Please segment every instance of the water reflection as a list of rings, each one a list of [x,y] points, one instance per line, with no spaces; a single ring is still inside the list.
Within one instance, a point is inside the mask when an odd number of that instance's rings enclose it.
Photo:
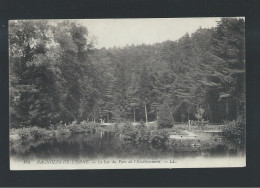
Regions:
[[[19,143],[15,143],[10,145],[10,151],[11,157],[24,158],[61,158],[75,158],[73,159],[82,158],[96,158],[119,157],[123,158],[136,157],[147,157],[151,158],[166,157],[201,156],[206,157],[218,156],[222,156],[243,155],[243,153],[233,145],[230,142],[226,141],[224,137],[220,137],[212,142],[216,142],[212,148],[212,143],[200,143],[190,146],[191,150],[184,150],[173,148],[175,147],[165,150],[152,150],[145,146],[137,146],[139,147],[130,146],[122,141],[120,138],[120,136],[110,132],[98,132],[94,134],[81,134],[66,136],[55,137],[50,139],[42,140],[30,141]]]

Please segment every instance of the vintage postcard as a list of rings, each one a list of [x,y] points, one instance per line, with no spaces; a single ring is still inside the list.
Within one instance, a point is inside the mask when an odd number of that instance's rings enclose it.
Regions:
[[[246,167],[246,141],[245,134],[246,128],[245,63],[245,18],[241,17],[204,18],[105,19],[53,20],[9,20],[9,94],[10,134],[9,138],[10,152],[10,170],[121,169],[164,168],[197,168]]]

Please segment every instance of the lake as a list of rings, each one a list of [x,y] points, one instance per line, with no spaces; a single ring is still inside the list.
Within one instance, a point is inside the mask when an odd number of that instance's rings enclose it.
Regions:
[[[57,158],[80,159],[80,158],[91,159],[118,158],[163,158],[172,157],[176,158],[187,157],[214,157],[219,156],[223,157],[236,156],[240,156],[244,153],[231,143],[226,140],[224,136],[214,140],[210,143],[188,144],[188,146],[171,147],[166,149],[152,149],[147,146],[140,147],[130,145],[122,140],[119,135],[109,132],[99,132],[94,134],[87,134],[65,135],[48,139],[43,139],[19,142],[10,144],[10,156],[14,158],[28,159],[33,158],[42,158],[46,159],[53,158]]]

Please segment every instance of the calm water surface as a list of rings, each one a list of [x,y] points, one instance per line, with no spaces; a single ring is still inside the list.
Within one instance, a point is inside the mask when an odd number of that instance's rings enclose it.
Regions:
[[[176,149],[152,150],[148,148],[143,147],[139,148],[128,145],[121,140],[119,136],[112,133],[106,132],[101,132],[94,134],[82,134],[66,136],[56,137],[49,139],[30,141],[10,145],[10,153],[11,157],[20,158],[46,158],[44,159],[53,158],[71,158],[75,159],[82,158],[86,158],[91,159],[116,157],[125,158],[133,157],[152,158],[168,157],[199,156],[207,157],[220,156],[234,156],[240,155],[244,154],[240,151],[233,145],[228,142],[221,140],[225,138],[219,138],[218,140],[214,140],[220,143],[213,146],[215,147],[200,148],[196,148],[191,151],[176,151]]]

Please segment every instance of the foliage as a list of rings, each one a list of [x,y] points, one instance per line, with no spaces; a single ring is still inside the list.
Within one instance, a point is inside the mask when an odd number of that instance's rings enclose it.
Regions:
[[[125,144],[128,145],[135,146],[136,144],[136,139],[138,132],[130,123],[126,123],[123,127],[121,131],[122,138]]]
[[[142,149],[143,151],[147,151],[150,147],[149,148],[150,142],[151,131],[144,126],[142,125],[141,125],[137,127],[137,133],[135,141],[138,148]]]
[[[149,141],[153,149],[160,150],[166,150],[167,148],[167,143],[169,138],[169,134],[170,134],[168,130],[155,130],[157,131],[152,131],[150,136]]]
[[[197,108],[197,114],[196,112],[195,117],[199,120],[197,121],[202,121],[203,117],[203,115],[205,111],[204,109],[200,107],[201,108]]]
[[[71,133],[69,129],[65,126],[61,125],[59,125],[56,130],[57,130],[56,134],[59,135],[69,135]]]
[[[173,119],[170,109],[167,103],[165,101],[161,106],[159,110],[158,128],[171,128],[173,125],[174,120]]]
[[[94,133],[98,127],[98,123],[89,122],[83,121],[79,123],[78,123],[75,121],[72,122],[72,123],[65,127],[65,129],[68,129],[71,134],[88,133]]]
[[[32,138],[30,134],[30,129],[28,128],[22,128],[24,129],[20,129],[18,132],[18,134],[21,140],[22,139],[23,140]]]
[[[50,134],[50,131],[47,131],[44,129],[36,127],[31,127],[30,130],[30,135],[34,138],[32,139],[37,139],[45,137]]]
[[[173,120],[183,122],[203,118],[211,122],[221,123],[225,120],[237,120],[245,116],[245,48],[244,43],[245,29],[245,23],[243,19],[233,18],[222,18],[218,23],[217,27],[209,29],[199,29],[190,35],[186,34],[177,41],[167,41],[151,45],[138,45],[127,46],[123,48],[95,49],[88,32],[87,28],[72,21],[52,24],[47,21],[11,21],[9,26],[10,62],[10,110],[11,128],[31,127],[33,125],[45,128],[49,128],[60,123],[70,125],[64,131],[60,126],[59,130],[65,134],[69,131],[75,133],[95,130],[85,125],[79,126],[70,123],[75,120],[79,122],[86,121],[100,122],[100,120],[120,122],[145,120],[154,121],[158,120],[160,128],[171,127]],[[130,134],[128,139],[135,139],[134,129]],[[198,106],[205,112],[197,111]]]
[[[95,133],[98,129],[99,127],[97,123],[87,122],[83,121],[79,123],[73,122],[71,124],[67,125],[60,124],[54,127],[54,126],[49,129],[41,128],[36,126],[32,126],[25,128],[20,128],[16,129],[14,128],[10,129],[10,135],[18,135],[21,140],[29,140],[34,139],[47,138],[51,137],[55,135],[66,135],[84,133]]]
[[[121,131],[121,137],[123,141],[126,148],[133,147],[131,148],[135,147],[141,149],[145,152],[152,149],[153,150],[165,150],[167,149],[167,145],[170,133],[169,130],[152,130],[141,125],[135,127],[130,124],[125,124],[125,125]]]
[[[51,26],[45,21],[12,21],[10,24],[10,32],[9,34],[10,46],[10,117],[12,120],[12,127],[17,128],[20,126],[24,127],[34,125],[44,127],[48,127],[61,121],[68,123],[75,119],[83,118],[83,113],[79,113],[80,107],[85,108],[81,102],[83,85],[81,85],[81,78],[93,78],[94,75],[82,75],[82,71],[86,69],[89,71],[87,55],[91,47],[86,38],[87,34],[87,29],[70,22],[64,22],[60,23],[56,26]]]
[[[20,139],[23,140],[34,139],[38,139],[43,138],[49,135],[50,133],[51,135],[51,131],[41,128],[34,126],[33,127],[18,129],[13,132],[14,134],[14,132],[19,135]]]
[[[73,122],[73,123],[67,126],[67,127],[71,134],[74,134],[83,133],[83,131],[82,127],[77,125],[77,124]]]
[[[223,130],[224,130],[228,140],[229,140],[233,143],[238,146],[240,146],[240,148],[244,148],[245,146],[245,123],[241,121],[234,121],[236,120],[228,122],[223,126]]]

